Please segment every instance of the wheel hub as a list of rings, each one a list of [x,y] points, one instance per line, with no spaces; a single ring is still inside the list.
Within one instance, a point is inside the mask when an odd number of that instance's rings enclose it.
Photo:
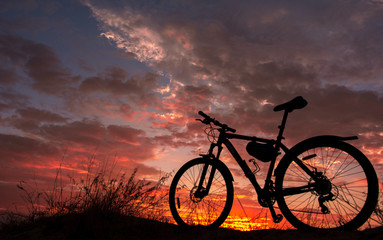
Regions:
[[[318,172],[317,175],[317,180],[315,181],[312,179],[310,179],[309,183],[314,185],[315,189],[312,193],[316,195],[321,196],[327,195],[331,193],[333,186],[329,179],[320,172]]]
[[[202,199],[203,198],[198,196],[201,195],[201,191],[202,192],[206,189],[202,188],[199,192],[198,190],[197,192],[198,188],[199,187],[195,186],[191,189],[190,194],[190,199],[195,203],[199,203]]]
[[[317,180],[315,181],[312,179],[310,179],[309,183],[314,185],[314,189],[311,193],[317,196],[318,196],[318,201],[320,208],[321,212],[324,214],[330,214],[331,212],[329,208],[325,205],[325,202],[332,201],[334,201],[338,196],[338,190],[336,186],[332,184],[330,180],[320,172],[317,172]]]
[[[324,176],[322,176],[316,183],[316,192],[320,195],[326,195],[330,193],[332,189],[332,185],[330,181]]]

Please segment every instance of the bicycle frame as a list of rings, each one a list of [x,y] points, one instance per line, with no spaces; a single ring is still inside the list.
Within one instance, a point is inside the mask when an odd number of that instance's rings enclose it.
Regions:
[[[222,144],[224,144],[241,168],[245,175],[253,185],[258,195],[258,200],[261,205],[270,209],[274,222],[280,222],[283,216],[276,214],[273,206],[275,197],[274,193],[272,177],[274,170],[277,156],[270,160],[270,163],[263,189],[259,184],[255,176],[249,167],[229,140],[230,139],[236,139],[248,141],[254,141],[273,144],[278,154],[281,148],[285,154],[290,154],[290,149],[285,146],[281,141],[284,139],[283,134],[285,128],[288,112],[285,111],[281,124],[279,127],[279,132],[276,140],[243,135],[226,132],[223,128],[217,129],[220,133],[216,143],[212,142],[207,155],[201,155],[208,160],[211,159],[219,159],[221,153],[223,149]],[[203,186],[204,181],[207,172],[208,164],[206,164],[203,169],[198,187],[198,189],[195,194],[195,197],[202,198],[208,195],[215,173],[215,168],[211,169],[209,179],[205,189]],[[311,177],[315,180],[318,178],[316,176],[299,158],[292,156],[294,161]],[[294,193],[311,191],[314,186],[308,185],[298,189],[294,188]],[[217,146],[217,152],[215,156],[213,152]],[[286,193],[288,193],[287,189]]]
[[[362,226],[373,213],[378,201],[379,189],[379,184],[375,170],[368,158],[359,150],[345,141],[357,139],[357,136],[344,137],[331,135],[325,135],[315,136],[304,140],[289,148],[282,143],[288,113],[306,106],[308,102],[299,96],[292,100],[274,107],[275,112],[284,110],[284,113],[277,137],[272,139],[236,134],[236,130],[220,122],[201,111],[197,112],[203,119],[195,119],[211,127],[204,132],[208,135],[209,141],[213,137],[207,154],[199,154],[203,157],[193,159],[183,165],[173,179],[169,193],[169,204],[171,212],[176,222],[181,226],[201,225],[214,228],[220,226],[228,216],[233,205],[234,195],[233,176],[228,167],[220,159],[222,151],[225,146],[238,164],[255,189],[258,196],[258,201],[261,206],[269,209],[274,223],[279,223],[284,218],[295,227],[299,229],[313,230],[324,229],[354,230]],[[246,146],[247,153],[263,162],[269,162],[268,170],[265,174],[265,182],[263,186],[258,183],[255,170],[241,156],[232,143],[232,139],[250,142]],[[274,206],[277,201],[280,214],[276,214]],[[216,135],[211,132],[216,130],[220,132]],[[277,157],[283,152],[283,157]]]

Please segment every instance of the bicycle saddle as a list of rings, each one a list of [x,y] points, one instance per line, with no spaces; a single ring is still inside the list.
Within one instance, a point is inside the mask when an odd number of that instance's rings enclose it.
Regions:
[[[297,96],[299,97],[296,97],[290,101],[276,106],[273,110],[276,112],[278,111],[285,110],[288,112],[291,112],[296,109],[301,109],[303,108],[307,105],[307,101],[301,96]]]

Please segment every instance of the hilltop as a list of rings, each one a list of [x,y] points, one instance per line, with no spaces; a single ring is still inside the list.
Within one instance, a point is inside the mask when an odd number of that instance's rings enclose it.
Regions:
[[[160,222],[146,219],[125,216],[117,214],[102,214],[88,213],[86,214],[73,214],[61,216],[41,218],[31,223],[21,223],[4,227],[0,232],[0,238],[5,240],[10,239],[43,240],[53,239],[57,240],[64,239],[100,239],[120,240],[124,239],[157,240],[167,240],[176,239],[189,240],[242,239],[272,240],[273,239],[292,240],[308,239],[312,240],[323,239],[329,240],[332,239],[340,240],[345,239],[349,240],[364,239],[377,240],[383,238],[383,227],[363,231],[345,232],[304,232],[296,230],[262,230],[246,232],[222,228],[214,230],[209,230],[201,228],[182,229],[173,224]]]

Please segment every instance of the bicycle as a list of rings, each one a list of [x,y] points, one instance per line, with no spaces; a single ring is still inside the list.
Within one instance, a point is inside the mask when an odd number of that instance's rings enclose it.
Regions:
[[[230,212],[233,202],[234,195],[233,184],[234,179],[228,167],[219,159],[224,145],[229,151],[253,186],[258,196],[258,202],[263,207],[268,208],[275,223],[281,222],[284,217],[297,229],[312,230],[324,229],[351,230],[357,229],[368,220],[376,206],[379,190],[377,175],[371,163],[363,153],[345,141],[356,140],[358,136],[344,137],[329,135],[316,136],[302,141],[290,149],[282,143],[284,131],[288,114],[307,105],[307,101],[300,96],[290,101],[275,107],[274,112],[284,111],[282,122],[279,126],[279,132],[275,140],[243,135],[235,134],[236,130],[199,111],[203,119],[195,119],[209,126],[207,133],[216,129],[220,134],[212,140],[207,154],[203,154],[183,165],[175,175],[172,181],[169,192],[169,204],[172,215],[178,225],[183,227],[199,225],[211,228],[217,228],[224,222]],[[270,163],[263,189],[259,184],[254,173],[228,139],[236,139],[248,141],[246,149],[249,154],[261,161]],[[277,157],[281,154],[281,150],[285,153],[275,168]],[[276,214],[274,205],[276,201],[282,214]]]

